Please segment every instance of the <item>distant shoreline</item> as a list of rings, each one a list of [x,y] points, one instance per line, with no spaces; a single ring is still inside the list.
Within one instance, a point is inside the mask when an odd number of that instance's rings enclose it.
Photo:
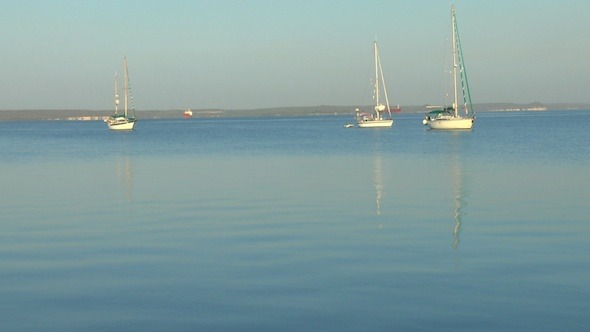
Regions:
[[[372,106],[337,106],[321,105],[319,106],[263,108],[259,109],[225,110],[219,109],[193,109],[193,118],[217,118],[240,117],[265,117],[298,116],[341,115],[354,115],[357,108],[371,111]],[[0,110],[0,121],[55,120],[93,121],[102,120],[112,114],[111,110]],[[549,104],[535,103],[524,104],[506,103],[488,103],[484,104],[474,104],[475,112],[506,111],[529,111],[534,112],[550,110],[590,110],[590,104],[560,103]],[[167,119],[182,118],[184,110],[136,110],[137,118],[144,119]],[[415,113],[426,113],[428,104],[418,106],[401,106],[402,114]]]

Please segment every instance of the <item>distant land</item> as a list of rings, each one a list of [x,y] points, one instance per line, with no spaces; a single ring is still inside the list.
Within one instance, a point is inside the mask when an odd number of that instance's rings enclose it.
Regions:
[[[373,106],[340,106],[321,105],[317,106],[297,107],[279,107],[273,108],[225,110],[221,109],[192,109],[193,118],[251,117],[280,116],[308,116],[331,115],[353,115],[357,108],[367,111],[371,111]],[[22,120],[100,120],[111,115],[112,110],[75,110],[0,110],[0,121]],[[525,111],[566,110],[590,110],[590,104],[574,103],[551,103],[547,104],[535,102],[527,104],[505,103],[485,103],[472,105],[476,112],[505,111]],[[182,118],[184,110],[136,110],[138,119],[165,119]],[[425,113],[429,105],[413,106],[405,106],[401,105],[402,113]]]

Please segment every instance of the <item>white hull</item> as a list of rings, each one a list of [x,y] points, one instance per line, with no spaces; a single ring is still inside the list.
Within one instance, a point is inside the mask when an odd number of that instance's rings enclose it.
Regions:
[[[474,120],[473,118],[451,117],[445,117],[445,118],[426,120],[424,120],[424,124],[433,129],[442,130],[465,129],[471,129],[473,125]]]
[[[367,128],[388,127],[392,127],[393,123],[393,119],[385,119],[383,120],[371,120],[361,121],[357,122],[358,127],[363,128]]]
[[[120,123],[108,124],[109,129],[112,130],[133,130],[135,122],[136,121],[129,121],[131,122]]]

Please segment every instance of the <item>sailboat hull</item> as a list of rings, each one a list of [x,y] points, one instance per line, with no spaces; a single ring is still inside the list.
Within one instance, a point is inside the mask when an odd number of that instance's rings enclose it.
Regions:
[[[136,121],[129,121],[127,122],[123,122],[108,124],[109,129],[112,130],[133,130],[134,126],[134,125]]]
[[[429,128],[439,130],[443,130],[466,129],[472,129],[474,118],[450,117],[448,118],[443,118],[427,120],[424,120],[424,124],[428,126]]]
[[[358,127],[363,128],[369,128],[388,127],[392,127],[393,123],[393,119],[386,119],[382,120],[370,120],[362,121],[362,120],[357,122]]]

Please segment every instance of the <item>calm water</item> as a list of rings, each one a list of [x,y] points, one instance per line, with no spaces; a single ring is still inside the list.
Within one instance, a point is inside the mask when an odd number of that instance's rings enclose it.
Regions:
[[[343,129],[349,117],[159,120],[140,120],[134,133],[109,132],[103,122],[0,122],[0,211],[0,330],[5,331],[403,331],[584,331],[590,324],[590,130],[590,111],[527,113],[482,113],[471,132],[430,132],[421,125],[421,115],[398,115],[393,129]]]

